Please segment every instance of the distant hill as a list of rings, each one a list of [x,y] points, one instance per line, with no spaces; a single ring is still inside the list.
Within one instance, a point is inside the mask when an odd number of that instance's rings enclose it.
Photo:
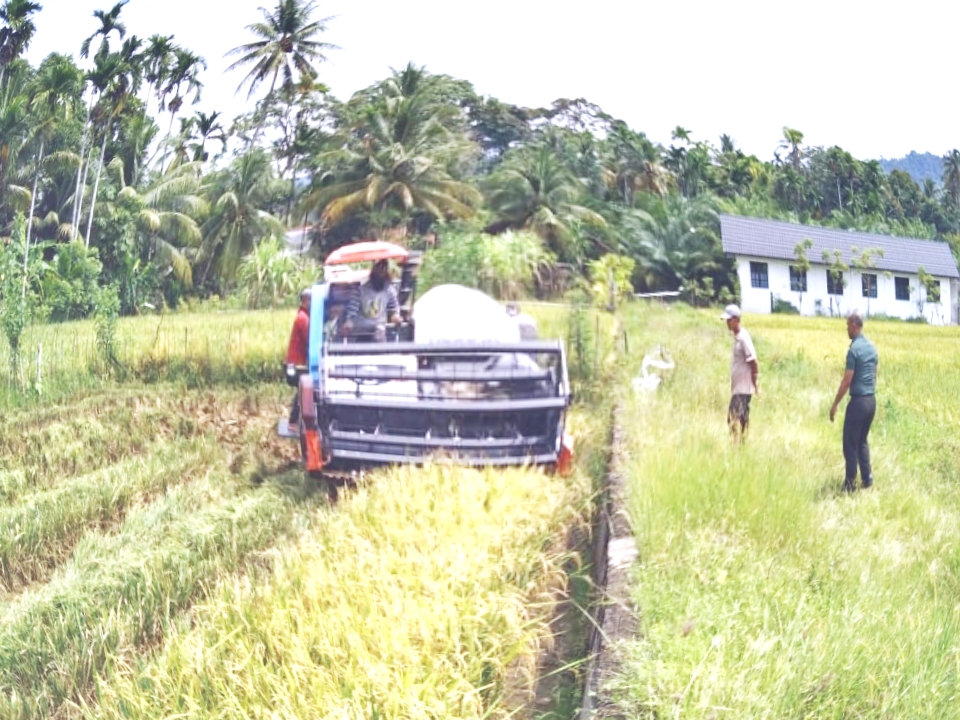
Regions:
[[[920,154],[914,151],[901,158],[895,159],[887,159],[881,158],[879,161],[885,172],[889,173],[895,169],[906,171],[916,182],[922,186],[926,178],[932,178],[939,186],[942,176],[942,162],[941,157],[928,152]]]

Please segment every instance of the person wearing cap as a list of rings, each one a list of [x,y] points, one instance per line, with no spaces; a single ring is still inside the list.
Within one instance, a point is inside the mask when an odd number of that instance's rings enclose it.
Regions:
[[[749,422],[750,401],[754,393],[759,394],[757,382],[758,376],[758,359],[752,340],[747,330],[741,326],[741,309],[736,305],[731,304],[726,307],[721,319],[725,321],[734,338],[731,361],[731,391],[732,395],[728,411],[728,423],[734,443],[739,443],[746,433]]]
[[[391,282],[388,260],[379,260],[373,264],[368,278],[351,296],[347,306],[343,330],[347,334],[356,329],[372,328],[377,339],[382,339],[383,327],[388,323],[401,323],[397,293]]]
[[[854,491],[859,466],[862,487],[866,489],[872,486],[873,478],[867,438],[876,412],[875,390],[878,365],[878,353],[875,346],[863,334],[863,318],[857,311],[847,316],[847,333],[851,341],[847,354],[845,371],[829,414],[830,421],[833,422],[840,403],[849,389],[850,397],[845,413],[843,431],[843,448],[846,470],[843,489],[846,493]]]
[[[299,381],[299,372],[296,368],[306,366],[309,340],[311,292],[310,288],[305,288],[300,295],[300,303],[290,337],[286,359],[286,382],[293,387],[298,387]],[[292,403],[289,424],[293,426],[299,423],[299,392],[297,392]]]

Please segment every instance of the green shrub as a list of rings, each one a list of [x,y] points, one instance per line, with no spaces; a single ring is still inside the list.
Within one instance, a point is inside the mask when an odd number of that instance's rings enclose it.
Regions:
[[[63,321],[87,318],[95,310],[98,290],[97,282],[103,268],[96,248],[87,248],[79,241],[58,245],[56,253],[40,279],[40,290],[43,304],[49,313],[49,319],[53,321]]]
[[[14,221],[12,240],[0,250],[0,271],[2,279],[2,302],[0,302],[0,322],[9,345],[9,374],[16,386],[22,386],[21,341],[23,333],[30,321],[32,295],[27,295],[23,271],[20,264],[25,240],[25,217],[19,212]]]
[[[591,290],[594,302],[598,306],[604,307],[611,312],[633,293],[632,277],[636,263],[632,258],[614,254],[607,254],[598,259],[589,263]]]
[[[238,291],[245,299],[247,306],[253,309],[278,306],[288,300],[296,298],[302,288],[313,283],[320,276],[320,270],[316,263],[312,261],[299,259],[288,254],[285,247],[278,238],[272,236],[261,241],[255,249],[242,260],[237,273]]]
[[[105,369],[111,370],[120,368],[120,363],[117,356],[117,342],[116,333],[120,312],[120,305],[119,288],[115,283],[98,290],[97,296],[97,305],[95,313],[95,324],[97,353]]]
[[[799,315],[800,313],[799,309],[787,300],[778,297],[773,300],[771,311],[774,313],[783,314],[790,314]]]
[[[546,249],[538,236],[526,231],[509,231],[499,235],[490,235],[477,232],[446,235],[441,247],[427,252],[424,257],[419,283],[422,292],[441,284],[453,283],[477,288],[500,299],[515,299],[532,291],[534,282],[543,270],[555,264],[556,257]]]

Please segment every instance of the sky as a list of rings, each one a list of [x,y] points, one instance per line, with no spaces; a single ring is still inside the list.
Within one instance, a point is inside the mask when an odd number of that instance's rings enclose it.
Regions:
[[[479,93],[522,106],[546,106],[559,97],[583,97],[656,141],[669,144],[672,129],[680,124],[698,138],[717,144],[720,133],[731,134],[739,148],[770,160],[787,126],[803,131],[806,145],[839,145],[861,159],[900,157],[912,150],[941,154],[960,145],[959,100],[954,86],[957,63],[950,29],[960,20],[960,4],[920,0],[898,3],[809,0],[805,4],[744,0],[637,1],[493,0],[469,3],[452,0],[320,0],[318,17],[334,16],[323,39],[340,47],[320,69],[319,79],[343,99],[411,62],[471,82]],[[229,50],[251,39],[245,27],[261,18],[259,6],[273,7],[275,0],[131,0],[121,14],[131,35],[174,34],[178,43],[205,57],[208,63],[200,109],[232,117],[253,107],[245,92],[236,93],[243,71],[226,72]],[[44,9],[36,16],[37,34],[26,56],[34,64],[53,51],[77,55],[81,41],[98,26],[92,11],[111,7],[115,0],[39,0]]]

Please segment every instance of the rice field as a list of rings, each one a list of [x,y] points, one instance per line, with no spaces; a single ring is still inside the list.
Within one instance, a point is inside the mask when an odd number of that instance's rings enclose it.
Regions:
[[[278,374],[292,313],[277,312],[174,316],[136,319],[121,323],[123,364],[134,370],[124,378],[106,376],[97,368],[92,326],[32,327],[28,342],[42,343],[46,391],[19,405],[10,401],[0,426],[0,718],[447,718],[546,717],[538,694],[541,657],[553,644],[555,608],[568,595],[569,573],[580,564],[570,537],[586,535],[596,485],[605,468],[609,402],[594,399],[573,409],[568,423],[578,437],[578,469],[566,479],[533,469],[474,471],[444,466],[375,470],[347,487],[305,481],[299,468],[297,444],[275,439],[274,428],[289,399],[286,385],[263,381]],[[598,370],[609,360],[612,331],[607,320],[597,327]],[[545,331],[560,331],[564,317],[543,315]]]
[[[293,313],[290,309],[257,311],[181,312],[123,318],[118,323],[115,342],[120,371],[109,371],[98,353],[95,324],[93,320],[56,324],[33,325],[27,328],[22,339],[21,373],[27,392],[14,386],[9,371],[9,351],[6,343],[0,343],[0,407],[34,404],[45,397],[70,398],[81,392],[108,390],[118,379],[152,383],[176,383],[191,388],[228,384],[243,387],[280,379]]]
[[[651,307],[633,308],[625,324],[644,351],[662,342],[678,363],[655,395],[634,394],[623,413],[630,443],[626,468],[631,484],[631,512],[640,552],[632,594],[641,616],[641,637],[626,644],[627,663],[615,691],[629,716],[641,718],[960,718],[960,447],[957,399],[960,395],[960,330],[890,322],[866,322],[865,331],[879,349],[878,413],[870,437],[876,483],[872,490],[842,495],[841,417],[832,425],[827,414],[842,375],[847,341],[844,321],[777,316],[744,318],[759,352],[761,397],[753,402],[748,442],[738,449],[731,445],[725,423],[731,338],[715,312]],[[636,372],[642,352],[631,358]]]

